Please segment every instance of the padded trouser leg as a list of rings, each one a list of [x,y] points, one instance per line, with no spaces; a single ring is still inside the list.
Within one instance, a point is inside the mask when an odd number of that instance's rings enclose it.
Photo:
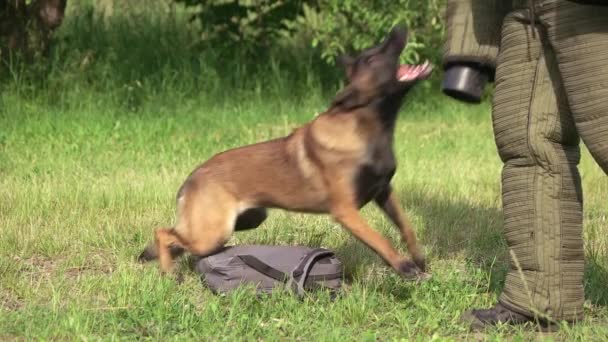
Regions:
[[[501,49],[498,61],[493,109],[493,122],[495,137],[500,156],[504,163],[502,178],[502,193],[505,235],[509,248],[514,254],[520,268],[512,261],[500,302],[507,307],[525,314],[539,312],[555,319],[573,320],[581,317],[584,297],[583,283],[584,255],[582,236],[582,201],[581,182],[577,167],[580,157],[579,140],[559,76],[555,59],[547,40],[537,30],[535,39],[531,34],[529,25],[520,19],[523,13],[513,12],[506,17],[503,27]]]
[[[604,172],[608,174],[608,6],[599,6],[583,5],[567,1],[557,1],[546,1],[540,14],[540,19],[546,28],[547,35],[555,53],[559,69],[565,88],[571,111],[575,121],[578,133],[594,158]]]

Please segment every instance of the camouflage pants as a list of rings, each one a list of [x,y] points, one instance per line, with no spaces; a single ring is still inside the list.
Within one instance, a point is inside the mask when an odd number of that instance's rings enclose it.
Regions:
[[[580,5],[566,1],[536,1],[535,34],[533,38],[529,11],[525,8],[510,12],[504,20],[497,65],[493,106],[493,126],[499,154],[504,164],[502,176],[502,191],[505,237],[517,263],[512,261],[500,302],[511,309],[526,314],[536,311],[559,320],[576,320],[582,317],[584,294],[583,282],[584,266],[584,253],[582,235],[583,197],[578,165],[580,159],[579,140],[583,141],[600,167],[608,174],[608,7]]]

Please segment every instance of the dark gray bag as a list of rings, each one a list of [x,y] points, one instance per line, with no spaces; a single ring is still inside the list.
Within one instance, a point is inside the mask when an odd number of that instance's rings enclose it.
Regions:
[[[269,293],[276,289],[284,284],[289,289],[293,289],[298,296],[302,296],[307,291],[322,288],[330,289],[334,294],[342,285],[342,265],[331,250],[296,246],[243,245],[228,247],[216,254],[197,260],[195,266],[195,270],[202,274],[202,279],[214,293],[228,293],[242,285],[252,285],[256,287],[257,293]]]

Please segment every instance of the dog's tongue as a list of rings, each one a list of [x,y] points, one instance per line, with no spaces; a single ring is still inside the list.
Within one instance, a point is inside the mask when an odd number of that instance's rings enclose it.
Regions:
[[[427,60],[425,63],[421,65],[412,65],[404,64],[400,66],[397,72],[397,79],[402,82],[410,81],[418,79],[425,79],[431,74],[432,68]]]

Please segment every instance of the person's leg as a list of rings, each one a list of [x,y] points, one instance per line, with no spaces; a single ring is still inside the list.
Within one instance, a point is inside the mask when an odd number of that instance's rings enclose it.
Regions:
[[[535,314],[561,320],[572,320],[582,317],[583,291],[582,199],[581,182],[577,167],[580,157],[578,136],[572,120],[553,54],[545,36],[538,29],[534,38],[531,33],[531,27],[526,19],[527,11],[514,11],[506,17],[503,27],[501,47],[496,74],[496,85],[493,103],[493,122],[495,138],[499,154],[504,163],[502,178],[502,193],[505,237],[513,257],[498,306],[487,310],[473,310],[464,317],[477,328],[502,322],[516,324],[533,321]],[[565,254],[570,255],[568,264],[562,261]]]
[[[606,174],[608,174],[608,6],[598,6],[578,4],[570,1],[545,0],[540,16],[541,21],[547,29],[547,35],[554,51],[578,133],[593,157]]]

